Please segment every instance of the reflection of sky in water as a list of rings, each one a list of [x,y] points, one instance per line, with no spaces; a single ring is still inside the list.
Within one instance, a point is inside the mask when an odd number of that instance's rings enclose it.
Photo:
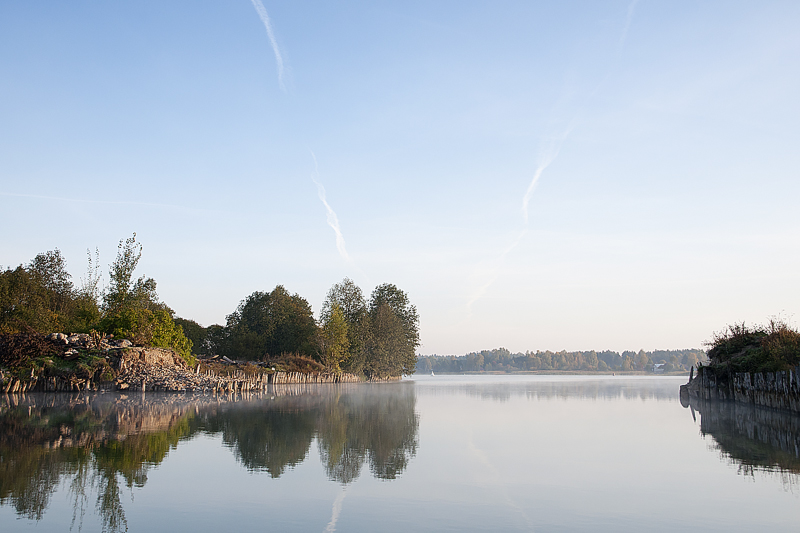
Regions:
[[[712,435],[701,436],[700,425],[678,401],[679,378],[537,376],[417,376],[413,382],[367,386],[362,390],[410,394],[418,418],[417,447],[395,480],[379,479],[366,464],[346,487],[329,479],[324,450],[341,426],[331,421],[343,413],[332,408],[334,395],[296,404],[315,410],[314,431],[303,460],[274,478],[266,471],[246,467],[232,445],[224,446],[222,432],[203,431],[179,443],[160,464],[150,467],[144,487],[123,488],[122,501],[130,530],[254,528],[264,530],[340,531],[543,530],[639,531],[644,530],[793,531],[800,522],[800,496],[775,476],[743,476],[736,464],[721,459]],[[36,531],[62,531],[73,515],[67,486],[59,488]],[[34,524],[16,520],[12,508],[0,506],[0,530]],[[379,442],[367,426],[350,437]],[[83,531],[95,527],[91,497]],[[385,398],[373,397],[370,401],[383,402],[384,410],[393,408]],[[367,419],[358,413],[350,419],[357,424]],[[242,419],[243,430],[251,424]]]

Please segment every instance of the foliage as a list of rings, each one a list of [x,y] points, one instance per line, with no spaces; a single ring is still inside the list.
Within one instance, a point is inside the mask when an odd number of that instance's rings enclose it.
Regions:
[[[207,328],[203,328],[200,324],[193,320],[178,317],[174,317],[173,320],[176,326],[181,328],[186,338],[191,341],[192,349],[192,353],[200,355],[204,355],[209,354],[206,344]]]
[[[403,367],[403,353],[405,338],[402,320],[395,314],[387,303],[381,302],[371,314],[372,333],[366,368],[367,372],[370,377],[384,378],[401,374]]]
[[[340,365],[345,359],[348,354],[349,347],[348,328],[348,323],[341,308],[338,304],[333,304],[323,316],[322,323],[319,333],[320,356],[322,364],[329,370],[335,372],[341,372]]]
[[[0,334],[0,366],[6,367],[12,369],[20,368],[28,363],[33,358],[58,353],[59,351],[55,344],[35,332],[30,333]]]
[[[135,282],[131,280],[142,254],[142,246],[135,241],[135,232],[133,236],[119,243],[117,256],[109,271],[110,286],[103,298],[106,313],[113,315],[131,309],[159,307],[156,292],[156,282],[151,278],[140,277]]]
[[[744,322],[731,325],[721,332],[716,333],[708,344],[710,348],[708,354],[711,366],[731,372],[771,372],[788,370],[800,364],[800,333],[780,318],[772,318],[766,325],[747,326]]]
[[[99,326],[102,331],[112,334],[116,337],[130,339],[134,344],[174,349],[188,364],[193,365],[195,361],[192,355],[192,341],[185,336],[182,327],[174,322],[168,310],[164,309],[151,310],[144,308],[128,309],[102,319]]]
[[[329,291],[322,307],[321,316],[323,323],[334,307],[338,307],[341,311],[347,324],[347,337],[348,347],[346,356],[340,365],[343,371],[358,375],[363,374],[367,356],[366,351],[370,336],[370,322],[365,299],[361,290],[350,278],[345,278],[340,282],[333,285]]]
[[[66,264],[61,252],[57,249],[37,255],[26,267],[21,265],[15,269],[8,269],[0,273],[0,332],[10,333],[24,331],[27,327],[39,331],[53,331],[70,328],[77,329],[81,321],[76,319],[76,302],[70,275],[66,270]]]
[[[253,360],[269,356],[275,357],[285,353],[297,353],[310,356],[315,353],[316,324],[309,303],[296,293],[292,295],[281,285],[277,285],[273,291],[268,293],[256,291],[241,302],[236,311],[227,317],[227,337],[220,351],[236,358]]]
[[[371,327],[371,334],[368,341],[368,356],[365,369],[368,376],[380,378],[414,373],[417,361],[416,349],[419,345],[419,320],[415,306],[411,305],[406,293],[389,283],[377,286],[370,297],[369,312]]]
[[[134,277],[143,251],[134,234],[129,238],[120,240],[116,258],[109,266],[109,286],[102,291],[99,254],[87,251],[88,269],[78,288],[73,287],[64,259],[58,249],[37,255],[28,265],[0,271],[0,333],[38,332],[44,334],[52,332],[87,333],[93,331],[131,340],[134,344],[171,348],[193,364],[192,352],[205,355],[218,354],[241,360],[263,360],[279,358],[287,354],[316,359],[315,364],[332,371],[380,378],[414,373],[416,365],[416,349],[419,345],[419,316],[404,291],[389,283],[376,286],[367,304],[360,288],[347,277],[330,289],[321,310],[319,324],[315,321],[308,301],[278,285],[270,292],[256,291],[242,301],[223,326],[215,324],[205,328],[193,320],[174,317],[174,312],[158,298],[155,280],[146,276]]]

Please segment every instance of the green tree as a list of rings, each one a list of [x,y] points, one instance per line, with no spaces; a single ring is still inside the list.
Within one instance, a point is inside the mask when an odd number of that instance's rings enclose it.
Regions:
[[[157,285],[154,279],[141,276],[134,283],[133,276],[142,254],[142,245],[136,242],[136,233],[132,237],[120,241],[116,259],[110,266],[109,272],[110,286],[104,296],[103,317],[98,324],[98,329],[103,332],[130,339],[136,344],[170,348],[179,353],[191,365],[194,361],[191,353],[192,343],[184,334],[182,328],[174,323],[172,310],[158,299],[156,289]]]
[[[142,245],[136,242],[136,233],[132,237],[120,241],[116,259],[110,266],[109,274],[110,286],[104,297],[104,306],[107,314],[115,314],[130,309],[138,309],[145,308],[154,309],[164,307],[158,301],[156,290],[156,283],[152,278],[140,277],[134,283],[133,276],[142,254]]]
[[[21,265],[14,270],[8,269],[0,273],[0,330],[7,332],[15,332],[30,328],[43,333],[72,329],[75,310],[73,288],[70,275],[66,269],[66,262],[58,249],[38,254],[26,267]]]
[[[416,349],[419,344],[419,318],[415,307],[410,303],[407,294],[392,284],[378,285],[372,293],[369,306],[371,329],[370,343],[366,368],[368,375],[376,377],[385,377],[412,374],[416,366]]]
[[[343,312],[337,304],[333,304],[322,317],[322,323],[319,331],[320,347],[320,359],[327,369],[337,373],[341,371],[340,365],[345,359],[348,354],[349,345],[348,332],[348,324]]]
[[[350,278],[345,278],[340,282],[336,284],[329,290],[320,312],[323,317],[329,315],[333,307],[339,307],[347,324],[348,353],[341,363],[342,370],[358,375],[363,374],[367,355],[366,351],[370,336],[369,314],[367,309],[367,305],[361,290]]]
[[[295,353],[311,356],[315,355],[315,340],[317,328],[310,305],[306,300],[297,294],[291,295],[283,286],[279,285],[271,292],[267,293],[256,291],[241,302],[236,311],[227,317],[227,338],[223,348],[232,357],[243,359],[257,359],[268,355],[279,356],[285,353]]]
[[[73,287],[71,276],[66,269],[66,262],[58,248],[54,250],[39,254],[32,260],[28,267],[32,279],[46,291],[49,307],[54,314],[67,314],[72,308]]]
[[[139,308],[140,309],[128,309],[104,318],[101,322],[102,331],[112,334],[116,337],[130,339],[134,344],[174,349],[188,364],[193,365],[195,360],[192,354],[192,341],[185,336],[182,328],[175,323],[168,308],[152,310]]]
[[[86,277],[81,278],[81,283],[80,288],[75,291],[75,313],[74,317],[75,331],[86,332],[95,327],[102,317],[99,303],[101,296],[101,289],[100,285],[102,275],[100,270],[99,251],[95,249],[95,259],[93,260],[91,252],[87,248],[87,254],[88,264]]]
[[[173,320],[175,324],[181,328],[184,334],[192,343],[192,351],[196,354],[206,354],[205,347],[207,334],[207,330],[194,320],[186,319],[178,317],[174,317]]]
[[[2,316],[0,324],[0,333],[15,333],[30,328],[43,332],[50,328],[51,323],[50,314],[46,308],[45,296],[40,286],[36,284],[26,269],[21,265],[15,269],[8,269],[0,274],[0,312]]]

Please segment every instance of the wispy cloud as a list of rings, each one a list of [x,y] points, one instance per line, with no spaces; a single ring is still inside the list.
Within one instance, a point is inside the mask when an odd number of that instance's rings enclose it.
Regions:
[[[287,91],[284,82],[284,61],[272,27],[270,18],[261,0],[251,0],[252,3],[263,23],[266,29],[276,60],[279,85],[283,91]]]
[[[311,154],[314,160],[315,168],[315,175],[311,177],[317,188],[319,198],[322,202],[327,212],[327,224],[334,230],[336,237],[336,243],[337,249],[341,257],[350,262],[350,258],[347,252],[343,235],[341,231],[337,215],[327,201],[326,196],[325,188],[318,180],[319,174],[317,160],[312,150]]]

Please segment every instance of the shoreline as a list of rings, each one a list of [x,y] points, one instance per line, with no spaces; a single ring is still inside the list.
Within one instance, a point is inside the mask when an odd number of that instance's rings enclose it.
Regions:
[[[270,385],[296,384],[348,383],[394,381],[401,378],[365,379],[353,374],[318,371],[291,371],[277,370],[249,362],[231,362],[223,366],[202,360],[191,366],[176,352],[171,349],[129,346],[69,355],[59,354],[48,354],[14,370],[0,370],[0,392],[4,394],[16,394],[36,392],[154,392],[237,393],[266,391]]]

